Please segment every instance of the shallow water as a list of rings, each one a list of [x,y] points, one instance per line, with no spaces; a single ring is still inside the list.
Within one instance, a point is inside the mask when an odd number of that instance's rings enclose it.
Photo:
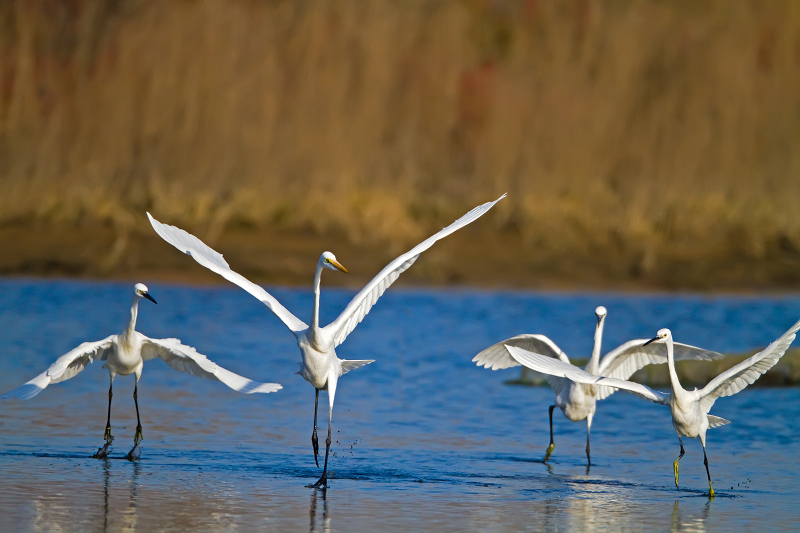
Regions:
[[[617,530],[692,531],[754,528],[780,530],[795,528],[800,518],[798,476],[800,389],[751,388],[718,402],[712,412],[735,423],[709,432],[708,455],[717,497],[709,502],[700,442],[686,439],[679,491],[674,486],[671,464],[680,451],[667,409],[620,392],[599,404],[592,430],[592,467],[585,466],[585,426],[555,414],[556,449],[549,465],[540,463],[548,441],[547,409],[553,399],[549,389],[505,385],[520,374],[518,369],[495,372],[475,367],[470,358],[487,345],[522,332],[545,332],[570,355],[586,356],[591,348],[595,305],[605,305],[609,312],[605,332],[605,350],[633,337],[650,337],[661,327],[670,327],[677,340],[720,351],[754,351],[768,344],[800,317],[799,297],[624,296],[390,289],[338,351],[341,358],[377,360],[341,378],[336,398],[330,487],[325,493],[304,487],[318,477],[310,446],[314,390],[295,373],[299,356],[292,335],[260,303],[236,287],[181,287],[149,284],[158,305],[141,301],[138,329],[151,337],[178,337],[227,368],[258,380],[282,382],[284,389],[269,395],[243,396],[218,383],[180,374],[157,361],[146,364],[138,392],[145,438],[140,462],[123,460],[132,442],[135,424],[132,377],[115,379],[112,427],[116,438],[111,460],[90,458],[101,444],[107,405],[108,374],[97,362],[71,381],[51,386],[33,400],[0,403],[0,515],[4,531],[278,530],[282,531],[467,530]],[[96,340],[120,331],[127,319],[131,284],[0,280],[0,392],[14,388],[45,369],[55,358],[85,340]],[[331,321],[353,293],[328,289],[323,292],[323,322]],[[310,292],[277,288],[272,292],[294,312],[310,309]]]

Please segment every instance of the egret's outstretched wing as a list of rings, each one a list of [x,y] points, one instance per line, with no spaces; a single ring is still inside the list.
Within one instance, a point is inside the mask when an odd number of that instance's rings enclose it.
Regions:
[[[200,377],[218,380],[234,390],[247,394],[256,393],[267,393],[274,392],[282,388],[281,384],[273,383],[259,383],[224,369],[198,352],[192,347],[181,344],[180,340],[172,338],[164,339],[151,339],[144,336],[141,352],[144,361],[158,357],[171,367],[176,370]]]
[[[372,307],[388,287],[406,270],[413,264],[421,253],[429,248],[437,241],[462,228],[482,216],[506,195],[505,194],[494,201],[483,204],[473,209],[456,221],[394,260],[382,270],[356,295],[338,317],[330,324],[323,329],[330,331],[334,340],[334,346],[339,346],[368,313]]]
[[[177,227],[161,223],[152,217],[148,211],[147,215],[153,228],[162,239],[193,258],[201,265],[209,269],[242,288],[262,302],[293,332],[298,332],[307,329],[307,325],[284,307],[271,295],[260,286],[248,280],[241,275],[231,270],[221,254],[212,249],[195,236]]]
[[[667,360],[666,347],[663,343],[653,343],[643,346],[649,339],[635,339],[627,342],[608,353],[601,361],[598,372],[602,376],[626,380],[641,368],[650,364],[665,364]],[[723,358],[723,354],[680,343],[674,343],[674,360],[711,360]],[[604,388],[599,391],[597,399],[603,399],[613,393],[614,389]]]
[[[73,377],[79,373],[96,358],[104,361],[116,341],[117,335],[111,335],[105,339],[93,342],[85,342],[57,359],[46,371],[32,379],[23,385],[1,396],[0,399],[18,398],[27,400],[37,395],[50,384],[64,381]]]
[[[542,373],[565,378],[573,382],[599,386],[619,388],[635,394],[652,402],[666,404],[669,396],[637,383],[619,379],[596,376],[590,374],[581,369],[563,361],[538,354],[513,346],[506,346],[512,357],[525,366]]]
[[[493,370],[503,369],[521,365],[510,355],[505,345],[514,346],[539,354],[569,363],[568,357],[554,342],[544,335],[534,334],[521,334],[495,344],[483,350],[471,360],[479,366]]]
[[[717,398],[735,394],[751,384],[778,362],[793,341],[800,326],[800,320],[775,341],[762,351],[736,365],[722,373],[712,380],[702,389],[698,391],[701,405],[705,413],[709,411]]]

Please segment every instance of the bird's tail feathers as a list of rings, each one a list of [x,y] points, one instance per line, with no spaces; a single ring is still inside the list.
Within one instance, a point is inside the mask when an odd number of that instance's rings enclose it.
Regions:
[[[350,371],[362,367],[375,361],[373,360],[342,360],[342,375]]]
[[[709,428],[714,428],[722,426],[731,423],[729,420],[719,417],[711,415],[707,415],[708,420],[709,424]]]

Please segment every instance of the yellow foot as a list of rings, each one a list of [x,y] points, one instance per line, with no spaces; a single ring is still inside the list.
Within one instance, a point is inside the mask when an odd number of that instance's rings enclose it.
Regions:
[[[549,459],[555,447],[554,443],[551,443],[548,448],[546,452],[546,454],[544,458],[543,463],[546,463]]]
[[[673,464],[674,468],[674,472],[675,482],[676,488],[679,488],[679,469],[678,460],[676,460]],[[713,494],[713,490],[712,488],[712,492]]]
[[[137,446],[143,439],[143,435],[141,427],[137,427],[137,428],[134,439],[135,446]]]
[[[713,488],[713,486],[710,481],[709,483],[710,489],[709,495],[709,499],[713,499],[715,496],[715,492]]]
[[[111,435],[111,430],[110,426],[107,426],[104,433],[104,439],[106,443],[111,444],[112,443],[114,438],[112,434]]]

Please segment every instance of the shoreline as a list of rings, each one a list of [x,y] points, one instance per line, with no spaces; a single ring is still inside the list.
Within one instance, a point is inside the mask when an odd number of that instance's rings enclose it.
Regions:
[[[436,243],[396,282],[399,287],[465,287],[490,290],[526,290],[544,292],[681,293],[747,295],[780,295],[800,293],[800,268],[788,261],[698,257],[690,267],[666,260],[651,272],[632,274],[624,261],[610,253],[606,256],[593,255],[541,254],[522,236],[509,231],[493,233],[467,228]],[[0,227],[0,276],[12,277],[129,280],[148,280],[205,285],[226,283],[219,276],[198,265],[146,229],[118,233],[112,226],[96,224],[65,226],[41,223],[30,225],[7,225]],[[349,275],[325,277],[326,286],[361,288],[389,262],[417,243],[379,241],[354,243],[343,234],[269,228],[226,229],[217,240],[208,244],[221,253],[235,271],[260,284],[293,287],[310,286],[318,256],[325,250],[333,251],[349,271]]]

